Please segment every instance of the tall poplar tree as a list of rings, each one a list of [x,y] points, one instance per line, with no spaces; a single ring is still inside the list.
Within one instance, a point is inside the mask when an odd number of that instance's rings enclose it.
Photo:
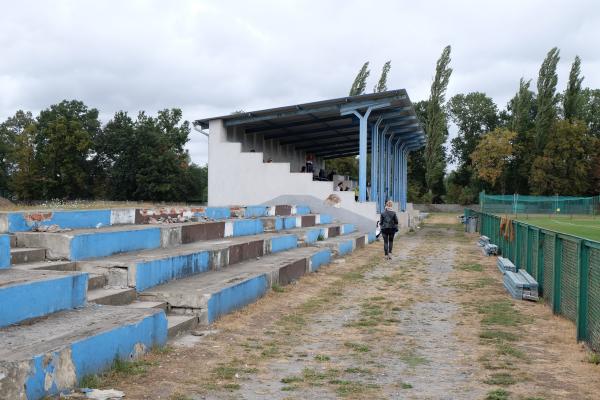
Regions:
[[[558,78],[556,70],[557,64],[560,59],[558,48],[554,47],[549,51],[540,68],[537,84],[538,91],[537,102],[537,113],[535,123],[536,130],[535,139],[535,146],[538,154],[542,154],[546,140],[552,126],[556,119],[556,107],[558,100],[556,93],[556,87]]]
[[[370,74],[369,65],[368,61],[363,64],[363,65],[359,71],[351,87],[349,94],[350,96],[354,96],[364,94],[366,87],[366,80]]]
[[[444,144],[448,136],[447,123],[447,116],[444,108],[445,96],[448,84],[452,71],[448,66],[451,60],[450,56],[451,50],[451,46],[446,46],[437,62],[435,76],[431,86],[430,96],[427,105],[427,115],[426,134],[427,140],[424,153],[426,172],[426,180],[427,188],[431,196],[431,200],[434,201],[443,193],[443,179],[446,165],[446,161]]]
[[[373,92],[376,93],[387,91],[387,78],[389,71],[391,68],[391,61],[387,61],[383,66],[381,75],[377,85],[374,87]]]
[[[580,76],[581,70],[581,59],[577,56],[576,56],[571,68],[567,88],[564,94],[563,101],[564,118],[569,121],[581,118],[582,110],[582,106],[581,85],[584,77]]]

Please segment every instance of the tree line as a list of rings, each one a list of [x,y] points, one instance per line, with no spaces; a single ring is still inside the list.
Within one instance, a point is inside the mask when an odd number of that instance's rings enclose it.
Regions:
[[[483,190],[493,193],[547,195],[594,195],[600,193],[600,89],[583,88],[584,77],[581,72],[581,60],[577,55],[572,63],[566,87],[560,92],[557,86],[558,81],[557,66],[561,53],[556,47],[550,50],[541,64],[536,84],[536,91],[531,90],[532,81],[521,78],[515,94],[504,108],[500,109],[489,96],[479,91],[456,94],[446,101],[446,91],[452,72],[451,63],[451,46],[446,46],[437,62],[429,98],[414,103],[415,111],[426,132],[426,147],[410,154],[408,198],[411,202],[468,204],[477,202],[479,192]],[[368,63],[365,63],[355,78],[350,95],[364,94],[369,73]],[[330,163],[344,174],[355,176],[356,160],[347,158]],[[391,65],[387,62],[375,91],[383,87]],[[457,135],[447,144],[450,121],[457,127]],[[454,171],[446,172],[448,163],[454,163]]]
[[[0,195],[21,201],[56,199],[93,199],[155,201],[187,201],[204,202],[207,198],[207,168],[193,164],[184,146],[189,141],[190,127],[188,121],[182,121],[182,111],[176,108],[160,110],[155,118],[142,111],[134,118],[123,111],[116,112],[111,120],[103,126],[99,119],[99,111],[76,100],[65,100],[43,110],[34,118],[31,112],[19,111],[0,124]]]

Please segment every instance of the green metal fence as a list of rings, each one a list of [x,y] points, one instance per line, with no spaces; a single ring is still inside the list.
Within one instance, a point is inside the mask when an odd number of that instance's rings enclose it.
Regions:
[[[465,209],[465,217],[478,217],[478,230],[481,234],[489,237],[491,242],[498,245],[504,257],[508,258],[519,268],[523,268],[538,281],[544,302],[550,306],[555,314],[560,314],[574,322],[577,327],[577,339],[588,343],[593,350],[600,351],[600,242],[593,241],[578,237],[564,234],[518,221],[509,221],[514,231],[514,238],[506,238],[500,233],[501,216]]]
[[[479,203],[482,212],[502,214],[511,214],[515,215],[522,214],[585,215],[598,215],[600,212],[600,196],[586,197],[554,196],[534,196],[514,194],[508,195],[494,195],[481,192],[479,195]]]

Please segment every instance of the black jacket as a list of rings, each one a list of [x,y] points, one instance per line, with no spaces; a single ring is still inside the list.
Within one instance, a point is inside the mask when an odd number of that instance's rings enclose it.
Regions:
[[[381,214],[380,221],[380,227],[382,230],[392,230],[397,231],[398,229],[398,220],[397,216],[395,212],[390,210],[386,210]]]

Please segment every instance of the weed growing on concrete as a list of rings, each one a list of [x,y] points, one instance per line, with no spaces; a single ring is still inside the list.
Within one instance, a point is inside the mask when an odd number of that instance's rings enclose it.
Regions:
[[[324,241],[325,239],[326,238],[322,235],[324,234],[319,234],[317,238],[317,241]]]
[[[89,388],[93,389],[102,387],[102,380],[98,375],[94,374],[84,376],[79,383],[79,387],[84,388]]]

